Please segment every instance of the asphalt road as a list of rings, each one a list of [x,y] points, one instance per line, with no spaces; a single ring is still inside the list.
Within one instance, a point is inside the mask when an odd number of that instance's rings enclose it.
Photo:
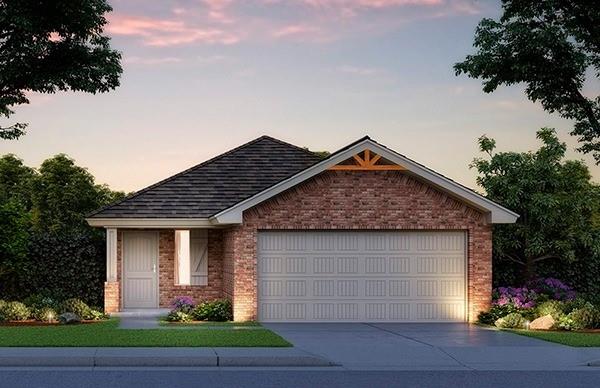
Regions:
[[[95,387],[109,388],[124,387],[141,387],[145,388],[162,387],[176,388],[183,387],[335,387],[459,387],[531,387],[570,387],[600,387],[600,368],[592,368],[579,371],[392,371],[296,370],[248,370],[168,369],[123,369],[119,370],[87,369],[12,369],[0,369],[0,387],[18,388],[23,387],[31,388],[42,387],[80,388]]]

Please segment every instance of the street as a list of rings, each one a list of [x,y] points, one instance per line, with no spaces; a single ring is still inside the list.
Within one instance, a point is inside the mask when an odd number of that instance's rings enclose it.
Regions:
[[[600,387],[600,368],[589,368],[576,371],[391,371],[300,370],[228,369],[182,369],[104,369],[94,368],[65,369],[55,368],[46,370],[37,368],[13,369],[0,369],[0,387],[15,388],[59,387],[64,388],[111,387],[141,387],[145,388],[164,387],[174,388],[183,387],[372,387],[523,387],[531,388],[536,387]]]

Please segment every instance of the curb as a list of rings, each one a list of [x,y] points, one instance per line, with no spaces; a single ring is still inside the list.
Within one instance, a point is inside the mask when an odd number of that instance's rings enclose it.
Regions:
[[[120,348],[0,348],[0,367],[175,367],[323,367],[336,366],[331,361],[293,348],[280,349],[272,348]]]
[[[596,367],[600,367],[600,359],[598,360],[594,360],[587,362],[586,366]]]

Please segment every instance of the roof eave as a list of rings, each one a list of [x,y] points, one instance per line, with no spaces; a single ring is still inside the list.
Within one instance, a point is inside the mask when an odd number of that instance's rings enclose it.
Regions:
[[[130,218],[105,218],[96,217],[92,218],[86,218],[86,220],[90,226],[94,227],[115,228],[147,228],[151,229],[170,228],[211,228],[223,226],[207,218]]]

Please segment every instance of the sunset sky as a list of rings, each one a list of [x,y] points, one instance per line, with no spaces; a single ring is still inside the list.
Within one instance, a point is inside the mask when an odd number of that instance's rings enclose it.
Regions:
[[[523,151],[536,148],[535,130],[543,126],[554,126],[569,145],[570,157],[586,159],[598,182],[600,171],[590,157],[575,153],[576,140],[568,135],[573,123],[548,113],[526,99],[521,87],[502,88],[488,96],[481,91],[480,81],[455,76],[451,66],[472,51],[473,32],[480,18],[500,15],[499,1],[439,0],[111,0],[114,9],[106,32],[113,37],[112,46],[123,53],[124,72],[120,88],[108,94],[63,93],[52,95],[31,95],[31,105],[18,107],[10,121],[30,122],[29,133],[18,141],[0,141],[0,154],[15,153],[33,167],[57,153],[67,153],[96,176],[98,182],[117,190],[134,191],[266,133],[309,149],[333,151],[367,134],[378,141],[462,183],[475,188],[475,172],[467,167],[477,152],[476,139],[484,133],[497,139],[499,149]],[[597,82],[586,87],[599,90]]]

